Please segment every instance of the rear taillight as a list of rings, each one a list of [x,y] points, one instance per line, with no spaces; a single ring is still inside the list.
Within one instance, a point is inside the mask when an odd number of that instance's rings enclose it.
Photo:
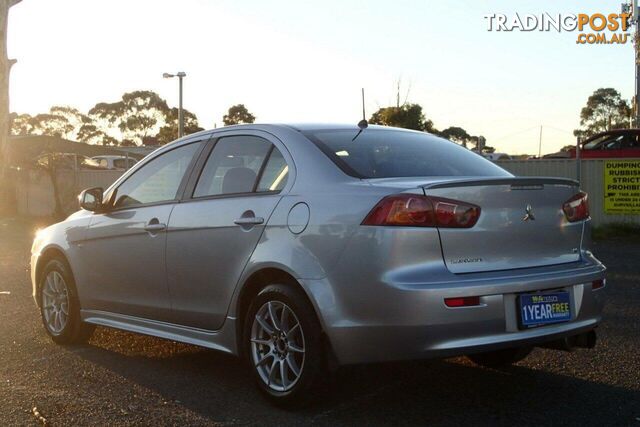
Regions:
[[[588,197],[587,193],[583,192],[579,192],[564,203],[562,208],[568,221],[570,222],[574,222],[586,219],[590,216],[589,211]]]
[[[361,225],[380,226],[410,226],[456,228],[469,228],[475,225],[480,215],[480,207],[468,203],[436,197],[407,194],[398,194],[383,198],[372,210],[363,221]]]

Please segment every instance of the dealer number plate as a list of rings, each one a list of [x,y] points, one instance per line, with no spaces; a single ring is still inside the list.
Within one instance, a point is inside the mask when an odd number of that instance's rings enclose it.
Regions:
[[[568,321],[571,319],[569,292],[554,292],[556,293],[534,294],[523,294],[519,296],[520,314],[521,326],[529,327]]]

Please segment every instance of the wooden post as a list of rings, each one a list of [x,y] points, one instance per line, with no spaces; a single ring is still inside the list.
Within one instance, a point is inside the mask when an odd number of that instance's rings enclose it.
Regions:
[[[7,165],[8,145],[8,140],[10,132],[9,101],[9,78],[11,67],[17,61],[14,59],[8,59],[7,54],[7,37],[9,9],[21,0],[0,0],[0,185],[4,180]]]

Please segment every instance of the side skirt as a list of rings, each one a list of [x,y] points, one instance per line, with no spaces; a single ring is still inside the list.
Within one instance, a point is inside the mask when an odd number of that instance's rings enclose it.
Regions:
[[[103,311],[82,309],[81,314],[82,320],[88,323],[133,332],[204,347],[232,354],[238,355],[236,343],[235,330],[236,318],[227,317],[222,328],[216,331],[212,331],[182,326],[174,324]]]

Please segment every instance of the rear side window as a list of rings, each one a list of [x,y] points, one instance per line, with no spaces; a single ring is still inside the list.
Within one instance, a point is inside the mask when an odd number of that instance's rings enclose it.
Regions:
[[[134,165],[135,161],[128,159],[124,158],[126,159],[114,159],[113,164],[115,168],[123,169],[127,169]]]
[[[279,191],[283,189],[286,184],[288,176],[288,166],[282,154],[278,149],[274,147],[271,153],[264,169],[258,186],[256,191]]]
[[[203,169],[192,197],[202,197],[227,194],[247,193],[253,191],[263,164],[271,148],[271,143],[259,137],[247,136],[233,136],[220,139],[216,144]]]
[[[381,178],[435,176],[511,176],[508,172],[470,150],[451,142],[425,133],[370,128],[364,130],[356,137],[358,130],[338,130],[308,131],[303,134],[318,145],[345,173],[362,178]]]

